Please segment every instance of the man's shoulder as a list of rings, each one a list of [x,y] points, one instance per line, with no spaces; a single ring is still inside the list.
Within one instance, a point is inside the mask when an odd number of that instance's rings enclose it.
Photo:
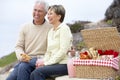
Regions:
[[[28,22],[24,23],[20,26],[24,27],[29,25],[33,25],[33,23],[31,22]]]
[[[46,21],[45,24],[46,27],[48,28],[52,28],[53,26],[53,25]]]
[[[23,24],[24,26],[33,25],[33,22],[27,22]]]
[[[23,31],[28,30],[31,26],[32,25],[34,24],[31,22],[27,22],[20,25],[20,30]]]

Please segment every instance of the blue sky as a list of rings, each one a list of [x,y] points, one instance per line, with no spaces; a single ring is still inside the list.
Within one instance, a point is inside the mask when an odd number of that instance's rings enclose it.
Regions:
[[[15,50],[14,49],[15,42],[17,38],[19,29],[21,24],[25,23],[32,20],[32,13],[33,5],[35,0],[0,0],[0,29],[1,27],[0,32],[0,57],[9,53]],[[104,18],[104,15],[105,11],[109,6],[111,4],[113,0],[46,0],[50,5],[57,4],[61,4],[65,7],[66,11],[66,14],[64,22],[67,23],[73,22],[79,20],[85,21],[89,21],[96,22]]]

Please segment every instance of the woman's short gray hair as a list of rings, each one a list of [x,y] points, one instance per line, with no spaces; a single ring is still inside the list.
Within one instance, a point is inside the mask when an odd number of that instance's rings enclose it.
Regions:
[[[38,0],[34,3],[36,4],[40,3],[38,4],[43,4],[44,6],[45,11],[47,12],[49,7],[49,5],[46,1],[42,0]]]
[[[64,9],[63,5],[53,5],[49,7],[49,10],[53,10],[57,15],[61,15],[60,22],[63,22],[65,15],[65,7]]]

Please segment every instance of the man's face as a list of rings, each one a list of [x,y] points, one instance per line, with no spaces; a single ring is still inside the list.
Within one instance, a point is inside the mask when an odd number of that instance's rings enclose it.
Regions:
[[[45,8],[44,10],[44,5],[42,4],[37,3],[39,4],[35,4],[33,11],[33,18],[34,22],[40,22],[44,20],[46,13]]]

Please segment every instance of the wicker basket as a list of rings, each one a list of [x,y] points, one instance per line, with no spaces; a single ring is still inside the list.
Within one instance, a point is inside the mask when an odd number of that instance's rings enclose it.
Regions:
[[[93,79],[97,78],[101,79],[106,78],[110,78],[110,77],[114,78],[118,75],[118,71],[117,71],[111,67],[95,66],[86,66],[80,65],[82,66],[76,66],[76,72],[77,70],[76,75],[76,77],[81,78],[89,78]]]
[[[120,50],[120,36],[117,30],[117,28],[113,27],[108,27],[106,28],[92,29],[91,31],[90,29],[82,30],[81,32],[85,43],[88,48],[95,47],[97,49],[107,50],[108,49],[112,49],[119,52]]]
[[[108,49],[112,49],[116,51],[119,51],[120,49],[120,37],[118,32],[116,28],[114,27],[106,27],[108,28],[94,29],[90,29],[82,30],[81,32],[85,43],[88,48],[95,47],[97,49],[107,50]],[[118,75],[119,71],[117,71],[111,67],[95,66],[87,66],[79,65],[81,66],[76,66],[76,77],[83,78],[107,78],[111,77],[115,78]]]

